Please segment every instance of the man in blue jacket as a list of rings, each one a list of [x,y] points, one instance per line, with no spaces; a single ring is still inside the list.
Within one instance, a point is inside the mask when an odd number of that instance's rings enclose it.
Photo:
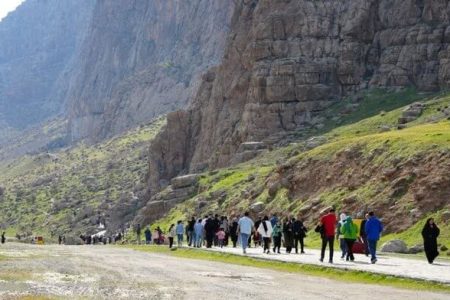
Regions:
[[[371,256],[371,264],[375,264],[377,260],[376,256],[376,252],[377,242],[380,238],[380,235],[383,230],[383,226],[381,222],[378,218],[376,218],[373,211],[372,211],[370,212],[369,213],[369,218],[366,222],[365,226],[365,230],[368,243],[369,249]]]

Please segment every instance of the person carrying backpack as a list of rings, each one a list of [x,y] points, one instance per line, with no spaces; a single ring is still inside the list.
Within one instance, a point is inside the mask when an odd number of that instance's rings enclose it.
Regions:
[[[306,228],[301,220],[301,216],[299,215],[297,219],[293,218],[293,231],[294,243],[295,253],[298,254],[298,245],[300,242],[301,252],[303,255],[304,253],[304,239],[306,236],[307,229]]]
[[[369,213],[369,218],[366,223],[365,226],[365,230],[368,242],[370,254],[371,254],[371,263],[374,264],[378,261],[377,260],[376,253],[377,243],[383,230],[383,226],[381,222],[378,218],[376,218],[373,211]]]
[[[358,230],[358,228],[356,224],[354,224],[352,218],[348,215],[345,221],[345,222],[341,227],[341,233],[343,236],[346,243],[346,247],[347,251],[346,260],[349,261],[354,261],[353,246],[357,238]]]

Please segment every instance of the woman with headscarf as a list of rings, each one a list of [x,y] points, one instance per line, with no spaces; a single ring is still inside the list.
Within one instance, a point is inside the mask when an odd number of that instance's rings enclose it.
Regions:
[[[440,233],[439,229],[435,223],[433,218],[429,218],[426,222],[424,227],[422,231],[422,235],[424,240],[424,248],[428,262],[432,264],[435,259],[439,254],[438,250],[437,239]]]
[[[257,230],[261,236],[263,240],[264,246],[264,253],[270,254],[270,242],[272,234],[273,229],[268,217],[269,216],[265,216],[258,227]]]
[[[341,233],[341,230],[344,224],[347,217],[345,213],[341,213],[340,216],[340,220],[338,223],[336,232],[337,238],[339,241],[339,243],[341,251],[341,259],[343,259],[346,257],[347,253],[347,245],[344,237]]]

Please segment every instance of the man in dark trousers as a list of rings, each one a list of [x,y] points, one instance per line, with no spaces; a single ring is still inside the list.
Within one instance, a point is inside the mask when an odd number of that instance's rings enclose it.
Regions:
[[[213,244],[215,236],[216,236],[216,223],[214,219],[210,216],[209,216],[206,222],[204,227],[205,231],[206,239],[206,246],[207,248],[211,248]]]
[[[365,230],[365,225],[367,221],[368,217],[369,219],[369,214],[367,213],[366,212],[365,217],[362,221],[360,227],[360,233],[359,233],[362,240],[364,244],[365,251],[365,255],[368,256],[370,252],[369,253],[369,249],[367,237]]]
[[[323,262],[325,255],[325,251],[328,243],[329,249],[329,263],[333,263],[334,244],[336,225],[337,219],[335,213],[335,209],[332,207],[326,215],[322,217],[320,221],[323,227],[322,245],[321,252],[321,256],[320,261]]]
[[[367,237],[369,248],[369,249],[371,256],[371,263],[374,264],[378,261],[377,260],[376,253],[377,243],[380,238],[381,232],[383,231],[383,227],[381,221],[377,218],[375,216],[373,211],[369,213],[369,218],[365,224],[365,232]]]
[[[302,255],[304,252],[304,239],[306,235],[306,231],[307,231],[302,221],[301,220],[301,216],[299,215],[297,219],[293,218],[293,220],[292,218],[293,224],[294,244],[295,252],[298,253],[298,245],[300,242],[301,251]]]

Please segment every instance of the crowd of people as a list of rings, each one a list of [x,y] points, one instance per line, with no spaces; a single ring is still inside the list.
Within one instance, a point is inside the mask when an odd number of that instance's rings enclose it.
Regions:
[[[304,240],[308,231],[302,220],[302,216],[279,218],[276,213],[270,216],[258,217],[255,221],[251,219],[249,213],[245,212],[242,216],[229,218],[225,216],[214,215],[208,215],[203,218],[192,217],[185,225],[180,219],[176,224],[171,224],[167,232],[168,244],[170,248],[174,247],[175,237],[178,247],[182,246],[186,237],[186,244],[190,247],[205,248],[231,246],[235,248],[240,245],[244,254],[252,244],[256,247],[261,247],[264,253],[271,253],[280,254],[283,245],[287,254],[294,253],[305,253]],[[352,217],[341,212],[338,221],[335,209],[330,209],[326,214],[320,217],[314,231],[321,235],[321,243],[320,262],[324,261],[327,248],[329,252],[328,262],[333,264],[335,240],[338,240],[341,253],[340,259],[351,261],[355,260],[354,251],[370,256],[370,262],[374,265],[377,261],[377,245],[383,231],[383,224],[376,216],[374,212],[368,212],[362,221],[355,223]],[[426,257],[431,264],[438,255],[437,246],[437,238],[439,234],[439,229],[432,219],[428,219],[422,232]],[[145,243],[164,244],[166,236],[159,226],[152,232],[149,225],[145,231]],[[141,244],[141,227],[139,223],[136,228],[137,240]]]

